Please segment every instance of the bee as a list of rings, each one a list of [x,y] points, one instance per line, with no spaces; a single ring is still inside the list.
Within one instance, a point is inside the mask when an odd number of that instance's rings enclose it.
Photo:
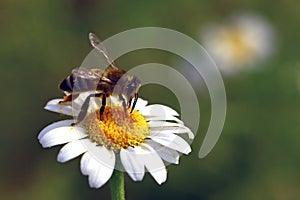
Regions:
[[[128,114],[127,109],[131,107],[131,113],[134,109],[138,98],[138,93],[141,83],[139,79],[135,76],[129,74],[125,71],[120,69],[116,67],[112,60],[109,56],[106,49],[97,36],[93,33],[89,33],[89,40],[91,44],[98,52],[104,56],[109,65],[106,70],[96,69],[84,69],[86,68],[73,69],[71,74],[68,76],[60,83],[59,88],[67,94],[64,98],[64,100],[59,102],[61,104],[73,101],[76,98],[83,92],[94,92],[87,96],[87,97],[82,105],[79,113],[77,119],[76,124],[82,121],[86,115],[90,100],[93,97],[102,98],[101,105],[99,112],[101,121],[102,115],[104,112],[106,104],[106,98],[114,95],[121,101],[124,109],[124,112]]]

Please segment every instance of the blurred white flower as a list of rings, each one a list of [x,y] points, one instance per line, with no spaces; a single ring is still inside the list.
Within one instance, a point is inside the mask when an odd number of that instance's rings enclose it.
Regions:
[[[105,184],[110,178],[114,170],[118,170],[122,169],[127,172],[134,181],[140,181],[144,178],[145,169],[150,173],[158,184],[165,182],[167,178],[166,163],[178,164],[180,153],[189,154],[191,151],[189,144],[181,137],[177,134],[187,134],[191,140],[194,136],[190,129],[184,126],[183,122],[176,117],[178,113],[169,107],[162,105],[147,105],[147,101],[138,98],[136,109],[126,117],[123,107],[115,104],[113,106],[108,103],[103,114],[103,118],[99,119],[99,103],[95,99],[91,101],[87,116],[83,121],[75,125],[71,125],[75,120],[65,120],[54,123],[44,128],[37,137],[44,148],[65,144],[57,156],[58,161],[64,163],[83,154],[80,167],[82,174],[89,176],[89,185],[94,188],[98,188]],[[58,104],[63,99],[55,99],[48,102],[45,109],[67,115],[76,117],[80,111],[81,106],[85,98],[80,96],[70,104]],[[111,96],[108,100],[113,101]]]
[[[262,61],[268,58],[274,51],[274,31],[270,24],[263,18],[259,16],[251,14],[245,14],[243,15],[234,15],[226,24],[216,24],[204,28],[201,34],[201,38],[204,46],[210,54],[217,65],[223,73],[228,74],[234,73],[238,71],[256,66]]]

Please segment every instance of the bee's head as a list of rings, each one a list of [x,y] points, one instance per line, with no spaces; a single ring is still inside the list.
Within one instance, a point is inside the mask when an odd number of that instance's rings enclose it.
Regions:
[[[134,97],[134,95],[138,93],[139,88],[141,87],[141,83],[139,79],[137,77],[133,76],[131,76],[126,83],[127,84],[124,84],[125,87],[123,89],[123,93],[127,98],[127,100],[133,97]]]

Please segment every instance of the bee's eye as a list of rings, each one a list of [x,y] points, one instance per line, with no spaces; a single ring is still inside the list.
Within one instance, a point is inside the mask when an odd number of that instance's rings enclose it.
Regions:
[[[132,93],[135,89],[136,88],[136,84],[133,82],[129,84],[128,84],[126,88],[126,89],[128,93]]]

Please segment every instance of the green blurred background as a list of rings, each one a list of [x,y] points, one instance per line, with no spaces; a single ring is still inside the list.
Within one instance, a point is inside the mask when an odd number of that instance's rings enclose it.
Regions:
[[[224,78],[228,101],[227,119],[220,139],[213,151],[205,159],[199,159],[197,155],[209,122],[210,114],[210,100],[205,88],[197,88],[202,117],[198,134],[192,145],[193,151],[190,155],[181,157],[179,166],[172,165],[168,167],[168,181],[159,187],[148,173],[143,182],[133,182],[126,174],[126,190],[128,199],[204,199],[210,200],[229,199],[244,200],[261,199],[280,200],[300,199],[300,158],[299,154],[300,130],[299,87],[298,82],[300,75],[299,39],[300,25],[299,3],[291,0],[262,2],[258,0],[184,1],[177,0],[159,1],[111,1],[81,0],[41,1],[37,0],[17,1],[1,0],[0,5],[0,19],[1,29],[0,33],[1,77],[1,119],[0,150],[1,160],[0,189],[1,199],[109,199],[110,195],[108,184],[97,190],[89,188],[87,178],[80,173],[78,158],[65,164],[57,163],[56,156],[61,147],[54,147],[46,150],[38,143],[37,136],[40,130],[48,124],[65,117],[43,110],[43,106],[49,99],[62,96],[56,85],[76,66],[77,68],[91,49],[87,37],[88,32],[93,31],[104,39],[125,30],[138,27],[151,26],[165,27],[179,31],[199,41],[199,30],[207,23],[217,23],[237,12],[253,12],[263,16],[270,22],[276,31],[277,39],[276,54],[256,70],[239,73],[234,76]],[[162,51],[144,50],[126,55],[117,60],[117,64],[127,70],[136,65],[149,62],[157,62],[172,65],[175,56]],[[179,110],[175,96],[165,88],[157,86],[147,86],[141,89],[141,95],[152,103],[164,103]]]

